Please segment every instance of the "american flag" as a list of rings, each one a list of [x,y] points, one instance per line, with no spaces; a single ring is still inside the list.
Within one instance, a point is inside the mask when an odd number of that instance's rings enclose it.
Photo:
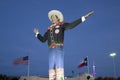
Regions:
[[[13,61],[14,66],[15,65],[22,64],[28,65],[28,56],[23,57],[19,58],[18,58]]]

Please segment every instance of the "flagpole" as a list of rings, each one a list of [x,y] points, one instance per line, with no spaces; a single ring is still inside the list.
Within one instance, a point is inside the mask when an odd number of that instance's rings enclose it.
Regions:
[[[29,55],[28,57],[28,61],[27,72],[27,76],[28,80],[29,80],[29,74],[30,66]]]
[[[89,60],[87,55],[87,61],[88,59],[87,63],[87,67],[88,73],[89,75]]]

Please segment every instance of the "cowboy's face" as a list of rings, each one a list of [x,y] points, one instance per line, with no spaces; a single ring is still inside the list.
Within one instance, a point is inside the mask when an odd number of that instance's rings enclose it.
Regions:
[[[51,17],[52,21],[52,23],[56,23],[60,21],[59,20],[57,16],[56,15],[52,15]]]

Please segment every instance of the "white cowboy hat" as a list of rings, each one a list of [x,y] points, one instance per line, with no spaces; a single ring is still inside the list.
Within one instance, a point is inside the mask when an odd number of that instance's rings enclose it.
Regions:
[[[56,10],[51,10],[50,12],[49,10],[48,16],[50,20],[51,21],[52,21],[51,18],[52,15],[56,15],[60,20],[61,23],[64,19],[63,15],[60,11]]]

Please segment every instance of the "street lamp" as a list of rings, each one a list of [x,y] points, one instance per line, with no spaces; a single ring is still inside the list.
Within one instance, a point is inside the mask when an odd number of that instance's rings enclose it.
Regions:
[[[113,59],[113,64],[114,74],[114,78],[116,76],[116,72],[115,65],[114,57],[116,56],[116,53],[112,53],[108,56],[111,56]]]

